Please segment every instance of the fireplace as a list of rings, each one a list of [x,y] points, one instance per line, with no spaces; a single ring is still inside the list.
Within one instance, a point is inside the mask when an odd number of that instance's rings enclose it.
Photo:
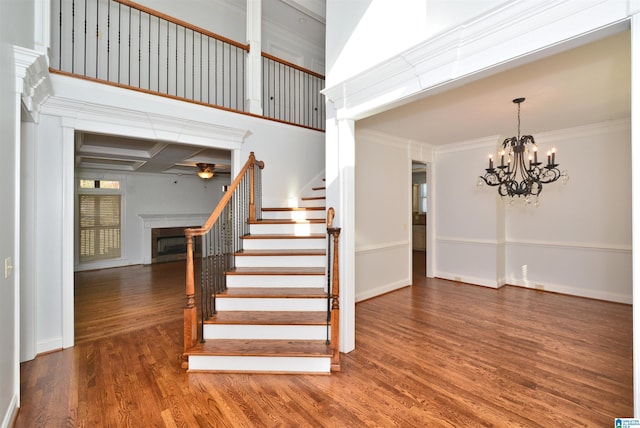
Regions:
[[[197,228],[200,226],[189,226],[185,227],[173,227],[151,228],[151,263],[159,263],[182,260],[186,260],[186,253],[187,243],[184,231],[187,228]],[[199,240],[195,238],[194,245],[196,254],[199,253]]]
[[[210,214],[139,214],[142,224],[142,235],[141,239],[142,257],[143,264],[158,263],[158,248],[157,237],[168,238],[173,237],[184,238],[184,229],[194,227],[189,225],[199,225],[195,228],[200,228],[207,220]],[[169,255],[163,254],[160,258],[159,262],[185,259],[186,255],[182,250],[183,256],[178,256],[175,254]],[[171,251],[177,252],[178,241],[172,239],[161,244],[166,252],[168,246],[171,247]],[[194,239],[194,244],[199,255],[199,239]]]

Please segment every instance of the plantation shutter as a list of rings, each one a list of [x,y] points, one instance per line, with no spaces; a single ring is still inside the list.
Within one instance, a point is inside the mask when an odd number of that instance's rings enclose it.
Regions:
[[[79,204],[80,240],[79,244],[80,250],[80,262],[94,261],[115,258],[119,258],[121,254],[121,195],[79,195]]]

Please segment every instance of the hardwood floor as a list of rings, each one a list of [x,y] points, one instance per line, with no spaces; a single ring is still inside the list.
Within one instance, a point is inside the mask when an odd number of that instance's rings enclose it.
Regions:
[[[272,427],[328,426],[475,427],[596,427],[613,426],[614,417],[632,417],[632,307],[507,286],[499,290],[419,277],[414,278],[414,285],[356,305],[356,350],[342,357],[342,372],[328,376],[300,375],[188,374],[179,366],[182,346],[182,262],[149,267],[134,267],[78,274],[76,287],[78,344],[73,348],[41,356],[21,366],[22,406],[15,427],[150,427]],[[159,314],[156,324],[146,321],[150,314]],[[91,321],[91,313],[103,321]]]
[[[76,344],[118,334],[149,327],[172,320],[181,320],[183,316],[185,279],[184,263],[167,263],[144,266],[134,266],[75,273],[75,336]]]

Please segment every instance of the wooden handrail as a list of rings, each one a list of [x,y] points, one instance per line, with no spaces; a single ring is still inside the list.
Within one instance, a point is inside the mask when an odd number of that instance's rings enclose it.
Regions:
[[[254,168],[256,164],[260,169],[264,169],[264,161],[256,161],[254,152],[251,152],[248,160],[242,169],[237,175],[233,182],[229,187],[227,191],[223,196],[215,209],[205,223],[202,228],[196,228],[186,229],[185,232],[188,236],[201,236],[208,232],[219,217],[225,207],[229,202],[235,190],[239,185],[247,171],[251,168]],[[251,174],[251,192],[252,198],[254,197],[253,180],[254,174]],[[255,217],[250,219],[250,221],[255,220]]]
[[[324,80],[325,76],[300,66],[277,57],[267,53],[263,51],[261,54],[263,57],[274,61],[292,68],[296,69],[305,73]]]
[[[137,10],[162,19],[210,37],[235,46],[249,52],[250,48],[249,44],[243,44],[194,25],[163,13],[145,6],[129,0],[112,0],[118,3],[125,5]]]
[[[255,167],[264,168],[264,162],[260,161],[256,161],[254,153],[251,152],[247,161],[217,205],[215,209],[201,228],[191,228],[185,229],[185,233],[187,241],[186,268],[185,288],[186,300],[186,305],[184,309],[184,356],[190,348],[196,345],[198,337],[197,328],[198,320],[197,309],[195,303],[195,283],[193,254],[194,242],[194,237],[202,236],[209,232],[222,213],[229,203],[235,191],[240,185],[247,172],[250,172],[250,204],[253,204],[253,211],[250,210],[249,221],[255,221],[255,199],[256,197],[254,188],[255,182]],[[185,360],[182,365],[186,368],[188,364]]]

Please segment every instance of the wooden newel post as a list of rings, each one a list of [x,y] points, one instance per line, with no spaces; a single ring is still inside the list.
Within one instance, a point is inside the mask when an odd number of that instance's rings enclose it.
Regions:
[[[249,221],[252,222],[256,220],[255,192],[255,157],[254,152],[251,152],[249,158],[250,159],[249,174],[250,189],[249,194]]]
[[[340,292],[339,269],[339,237],[341,229],[339,228],[328,228],[328,232],[333,238],[333,247],[332,278],[331,303],[331,345],[333,349],[333,354],[331,362],[331,371],[341,371],[340,360],[340,307],[339,300]]]
[[[185,232],[187,241],[186,277],[186,306],[184,309],[184,352],[185,352],[196,344],[197,338],[197,316],[195,302],[194,271],[193,252],[193,236],[191,231],[188,228]]]

